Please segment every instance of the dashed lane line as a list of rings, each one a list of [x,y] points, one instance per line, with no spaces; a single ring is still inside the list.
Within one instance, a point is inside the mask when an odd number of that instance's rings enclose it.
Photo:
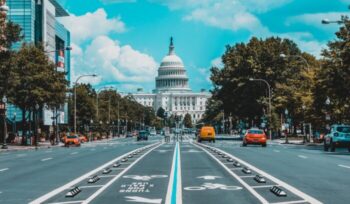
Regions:
[[[240,178],[252,178],[256,176],[253,175],[249,175],[251,176],[240,176]]]
[[[298,157],[303,159],[307,159],[309,157],[302,155],[298,155]]]
[[[281,151],[279,150],[273,150],[274,152],[279,153]]]
[[[89,197],[84,201],[83,200],[82,204],[87,204],[89,203],[102,193],[118,179],[123,175],[130,169],[135,165],[142,159],[151,152],[155,149],[162,145],[162,143],[160,143],[146,152],[138,158],[131,164],[116,176],[112,179],[109,181]]]
[[[72,152],[71,155],[79,154],[78,153],[78,152]]]
[[[93,175],[107,167],[113,165],[116,161],[120,160],[125,157],[131,153],[133,153],[141,149],[157,144],[158,143],[155,143],[148,145],[134,150],[126,153],[106,163],[87,173],[62,186],[58,188],[57,188],[50,192],[30,202],[29,204],[35,204],[42,203],[46,201],[54,196],[71,187]],[[83,202],[84,201],[80,201],[79,203]]]
[[[231,155],[229,156],[234,159],[243,165],[251,169],[251,170],[256,172],[266,178],[270,180],[278,185],[283,187],[294,194],[304,199],[304,202],[308,202],[314,204],[323,204],[320,201],[305,193],[304,193],[296,188],[284,182],[256,167],[244,161],[237,157],[230,154],[225,151],[220,149],[221,152],[227,155]],[[205,147],[209,147],[209,146],[202,144]],[[208,154],[210,154],[207,150],[203,150],[208,152]],[[204,149],[203,146],[202,149]],[[288,202],[289,203],[293,201]]]
[[[262,185],[258,186],[250,186],[255,189],[258,188],[270,188],[274,186],[275,185]]]
[[[80,189],[89,188],[99,188],[104,186],[102,185],[91,185],[89,186],[79,186]]]
[[[0,172],[3,172],[9,170],[9,168],[2,168],[4,169],[0,169]]]
[[[50,157],[51,158],[46,158],[40,160],[43,162],[54,159]]]
[[[350,166],[340,164],[337,166],[344,168],[350,169]]]
[[[64,202],[60,202],[48,203],[51,204],[71,204],[80,203],[84,201],[82,200],[79,200],[75,201],[70,201]]]

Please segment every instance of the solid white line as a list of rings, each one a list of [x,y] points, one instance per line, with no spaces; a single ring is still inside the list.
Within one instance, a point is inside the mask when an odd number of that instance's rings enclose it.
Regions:
[[[298,155],[299,159],[300,158],[306,159],[309,158],[303,155]]]
[[[71,187],[93,175],[99,172],[105,168],[112,165],[117,161],[123,158],[131,153],[135,152],[143,148],[139,148],[132,151],[118,157],[108,162],[85,174],[66,184],[44,195],[30,202],[29,204],[35,204],[42,203],[47,200],[54,196]],[[154,145],[156,143],[146,146],[146,147]]]
[[[46,161],[53,159],[54,158],[45,158],[40,160],[43,162]]]
[[[179,142],[178,149],[178,167],[177,174],[178,172],[177,179],[178,177],[177,186],[177,190],[176,188],[177,193],[176,196],[177,194],[176,204],[182,204],[182,180],[181,167],[181,163],[180,144]]]
[[[266,178],[270,180],[278,185],[283,187],[298,196],[313,204],[321,204],[323,203],[316,199],[311,196],[304,193],[292,186],[278,179],[256,167],[226,152],[222,150],[220,150],[224,153],[229,155],[240,163],[246,166],[252,170],[256,172]],[[203,144],[203,146],[207,146],[205,145]],[[219,150],[216,148],[215,148],[215,149]]]
[[[70,204],[79,203],[83,202],[83,200],[79,200],[77,201],[72,201],[62,202],[48,203],[49,204]]]
[[[251,178],[256,176],[253,175],[249,175],[251,176],[240,176],[240,178]]]
[[[172,187],[174,182],[175,165],[176,155],[176,153],[177,143],[174,148],[174,152],[172,161],[172,165],[170,173],[168,186],[167,190],[166,201],[165,199],[165,204],[171,204]]]
[[[136,164],[143,158],[147,155],[153,150],[157,148],[163,144],[161,143],[146,152],[141,156],[137,159],[125,169],[116,176],[102,187],[99,189],[84,201],[83,200],[82,204],[87,204],[89,203],[98,196],[111,185],[119,178],[124,174],[131,168]]]
[[[259,186],[250,186],[255,189],[258,188],[270,188],[274,186],[275,185],[263,185]]]
[[[296,201],[290,201],[282,202],[270,203],[273,204],[291,204],[304,203],[308,201],[304,200],[298,200]]]
[[[263,197],[259,194],[250,186],[245,182],[237,175],[234,173],[225,165],[218,159],[204,148],[200,146],[196,145],[198,144],[193,144],[204,151],[215,160],[232,176],[239,182],[255,197],[262,203],[264,204],[268,204],[269,202]],[[206,145],[205,145],[203,146],[208,146]]]
[[[89,186],[79,186],[80,189],[87,188],[99,188],[104,186],[102,185],[91,185]]]
[[[8,168],[3,168],[5,169],[0,169],[0,172],[6,171],[10,169]]]
[[[350,169],[350,166],[342,165],[341,164],[337,166],[341,167]]]

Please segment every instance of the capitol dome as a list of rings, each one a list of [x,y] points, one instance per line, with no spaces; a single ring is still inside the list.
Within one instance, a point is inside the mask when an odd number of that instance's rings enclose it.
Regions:
[[[170,42],[169,51],[168,55],[164,57],[162,61],[158,70],[158,75],[156,78],[156,92],[186,92],[191,91],[188,84],[188,79],[186,71],[183,63],[180,57],[178,57],[175,53],[175,48],[173,42],[173,38],[171,38]]]

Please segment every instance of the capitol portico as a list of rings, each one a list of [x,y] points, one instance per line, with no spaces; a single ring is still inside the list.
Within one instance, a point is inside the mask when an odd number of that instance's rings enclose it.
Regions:
[[[163,59],[158,70],[158,75],[155,80],[156,88],[152,93],[142,93],[140,92],[132,94],[136,101],[145,106],[152,107],[156,112],[161,107],[170,115],[179,115],[184,117],[188,112],[190,114],[194,123],[201,119],[205,111],[207,99],[212,95],[208,92],[203,91],[195,93],[189,88],[189,80],[183,63],[180,57],[175,54],[175,49],[173,41],[173,38],[171,38],[169,49],[169,53]]]

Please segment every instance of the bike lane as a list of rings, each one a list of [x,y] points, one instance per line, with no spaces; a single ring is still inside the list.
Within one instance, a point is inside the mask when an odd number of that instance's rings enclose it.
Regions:
[[[163,144],[151,152],[116,181],[98,196],[89,203],[103,203],[149,203],[160,204],[164,203],[167,195],[167,189],[170,177],[175,144]]]
[[[189,143],[181,145],[181,161],[182,183],[182,189],[183,203],[189,203],[193,204],[200,203],[213,203],[217,204],[236,203],[242,204],[247,203],[260,203],[260,201],[249,192],[239,181],[235,179],[211,157],[201,149]]]

